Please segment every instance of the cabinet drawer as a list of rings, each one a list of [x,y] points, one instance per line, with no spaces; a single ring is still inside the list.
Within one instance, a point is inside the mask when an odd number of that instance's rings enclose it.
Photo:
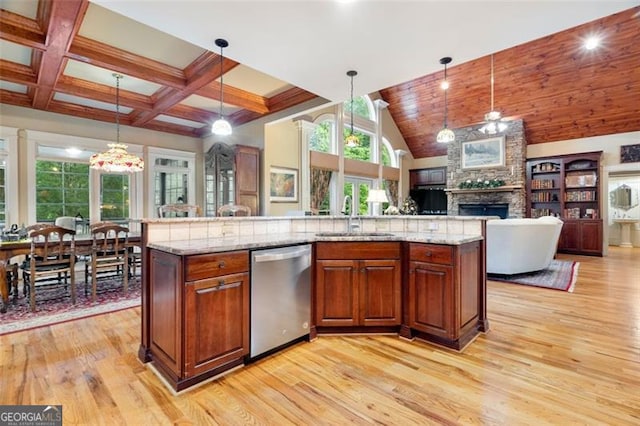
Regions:
[[[372,259],[400,259],[400,243],[396,242],[318,242],[316,245],[316,259],[340,259],[361,260]]]
[[[230,274],[242,272],[247,272],[249,269],[249,255],[248,251],[236,251],[234,252],[215,253],[209,254],[188,256],[185,260],[185,281],[193,281]]]
[[[409,256],[411,261],[417,261],[449,265],[453,264],[453,247],[449,246],[428,244],[411,243]]]

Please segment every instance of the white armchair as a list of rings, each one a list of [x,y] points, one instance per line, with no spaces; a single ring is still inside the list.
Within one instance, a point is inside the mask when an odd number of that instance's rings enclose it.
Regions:
[[[553,259],[555,255],[563,223],[560,219],[551,216],[539,217],[541,218],[503,219],[487,220],[487,274],[502,274],[509,275],[540,270],[547,268]]]

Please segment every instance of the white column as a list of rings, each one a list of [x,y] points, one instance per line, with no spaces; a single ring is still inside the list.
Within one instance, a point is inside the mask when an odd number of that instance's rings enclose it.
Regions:
[[[397,207],[399,207],[402,203],[403,195],[402,197],[403,192],[404,182],[403,178],[404,174],[403,169],[404,169],[403,162],[403,158],[408,152],[404,150],[400,149],[395,149],[395,153],[399,170],[398,194]]]

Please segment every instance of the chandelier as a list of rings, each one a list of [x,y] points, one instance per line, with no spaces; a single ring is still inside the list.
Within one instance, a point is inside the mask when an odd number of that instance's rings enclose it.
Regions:
[[[223,111],[223,65],[224,59],[223,52],[223,48],[228,47],[228,42],[224,39],[216,39],[215,42],[216,46],[220,47],[220,107],[219,118],[213,123],[212,128],[212,133],[216,135],[223,136],[227,136],[232,134],[232,128],[229,122],[224,118]]]
[[[353,113],[353,77],[357,75],[357,71],[353,70],[347,71],[347,76],[349,76],[351,80],[350,99],[350,134],[345,138],[345,142],[346,146],[350,147],[354,147],[359,146],[360,142],[358,137],[354,134]]]
[[[490,82],[491,86],[491,111],[485,114],[484,119],[486,123],[478,130],[482,133],[492,135],[507,130],[508,124],[502,121],[501,112],[494,110],[494,58],[492,53],[491,58],[491,78]]]
[[[139,172],[144,169],[144,161],[139,157],[127,152],[127,145],[120,143],[119,105],[119,81],[123,76],[114,72],[113,76],[116,78],[116,127],[117,131],[116,142],[108,144],[109,149],[104,152],[92,155],[89,162],[90,168],[104,172],[119,173],[126,172],[130,173]]]
[[[453,131],[448,128],[447,121],[447,92],[449,87],[449,83],[447,79],[447,65],[452,61],[452,57],[444,57],[440,59],[440,63],[444,65],[444,80],[441,85],[441,87],[444,91],[444,102],[445,106],[444,113],[444,122],[443,127],[438,133],[436,139],[437,143],[450,143],[455,141],[455,135]]]

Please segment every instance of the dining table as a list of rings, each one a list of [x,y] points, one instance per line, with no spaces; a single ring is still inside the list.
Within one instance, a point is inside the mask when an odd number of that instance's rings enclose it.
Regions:
[[[9,302],[9,298],[10,290],[6,278],[7,267],[13,257],[29,254],[31,249],[31,239],[24,239],[16,241],[4,241],[0,242],[0,292],[1,300],[0,313],[6,313]],[[75,237],[75,251],[77,256],[86,256],[91,254],[93,238],[90,234],[80,234]],[[128,244],[132,247],[140,244],[140,234],[130,234],[128,238]],[[15,291],[14,298],[17,298],[17,290]]]

